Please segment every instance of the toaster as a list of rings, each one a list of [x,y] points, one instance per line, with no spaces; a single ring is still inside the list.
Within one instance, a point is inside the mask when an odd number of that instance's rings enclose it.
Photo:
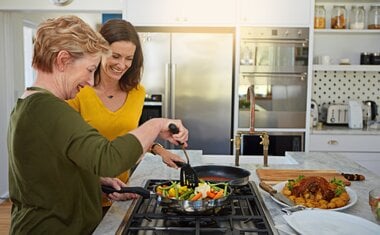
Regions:
[[[326,123],[329,124],[348,124],[348,105],[344,104],[333,104],[329,106],[327,110],[327,114]]]

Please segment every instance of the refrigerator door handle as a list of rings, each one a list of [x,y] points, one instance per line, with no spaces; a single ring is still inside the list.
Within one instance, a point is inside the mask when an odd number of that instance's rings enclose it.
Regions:
[[[176,118],[175,109],[175,83],[176,77],[175,79],[176,71],[176,64],[171,64],[171,68],[170,85],[170,104],[171,114],[171,118],[175,119]]]
[[[170,77],[170,71],[171,71],[170,67],[170,63],[166,63],[165,66],[165,85],[164,96],[163,113],[165,118],[171,118],[171,114],[168,112],[170,111],[169,108],[171,105],[171,97],[170,99],[171,92],[170,88],[171,90],[170,82],[171,84]]]

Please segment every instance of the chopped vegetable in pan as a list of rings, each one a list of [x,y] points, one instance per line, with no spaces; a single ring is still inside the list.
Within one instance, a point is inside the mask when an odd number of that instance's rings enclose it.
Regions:
[[[171,181],[171,184],[158,186],[156,189],[156,193],[163,197],[180,200],[188,200],[193,201],[205,199],[206,200],[215,200],[227,196],[228,190],[227,191],[228,183],[213,183],[201,181],[197,187],[193,188],[189,188],[186,186],[181,186],[179,182],[175,181]]]

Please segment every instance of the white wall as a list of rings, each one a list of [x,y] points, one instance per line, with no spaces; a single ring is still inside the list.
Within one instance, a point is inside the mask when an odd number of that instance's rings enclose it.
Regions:
[[[22,85],[23,70],[22,55],[23,41],[22,37],[18,37],[15,35],[22,35],[22,24],[19,19],[19,15],[12,14],[5,12],[0,12],[0,29],[1,33],[0,48],[0,124],[0,196],[3,197],[7,196],[8,190],[8,160],[6,135],[7,131],[9,116],[14,103],[16,87]]]
[[[68,14],[74,14],[79,16],[94,28],[101,22],[101,13],[123,13],[124,0],[73,0],[72,4],[64,7],[58,7],[51,4],[49,0],[1,0],[0,3],[0,198],[8,197],[8,163],[7,140],[7,132],[9,116],[15,102],[24,89],[23,40],[23,22],[26,20],[35,23],[37,26],[42,20],[59,15]]]
[[[0,12],[0,63],[0,122],[0,197],[6,197],[5,193],[7,192],[7,188],[8,184],[7,180],[8,178],[8,166],[6,142],[6,124],[8,120],[8,115],[6,95],[2,95],[7,91],[6,86],[7,80],[5,74],[5,66],[6,68],[5,61],[5,32],[6,34],[5,25],[5,15]]]

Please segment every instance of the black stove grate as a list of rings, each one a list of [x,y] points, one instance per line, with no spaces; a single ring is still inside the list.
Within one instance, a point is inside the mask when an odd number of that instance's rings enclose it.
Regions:
[[[247,185],[234,188],[233,192],[230,196],[228,201],[223,208],[217,208],[216,211],[209,211],[205,213],[195,214],[186,214],[175,211],[171,208],[160,206],[155,198],[145,199],[139,198],[133,208],[132,214],[127,215],[121,229],[123,235],[142,234],[151,234],[155,235],[178,234],[184,235],[191,234],[206,234],[204,235],[221,234],[233,235],[242,234],[256,234],[261,235],[274,234],[273,229],[264,213],[263,206],[258,197],[257,185],[253,182],[249,182]],[[154,186],[168,180],[147,180],[145,188],[152,191]]]

